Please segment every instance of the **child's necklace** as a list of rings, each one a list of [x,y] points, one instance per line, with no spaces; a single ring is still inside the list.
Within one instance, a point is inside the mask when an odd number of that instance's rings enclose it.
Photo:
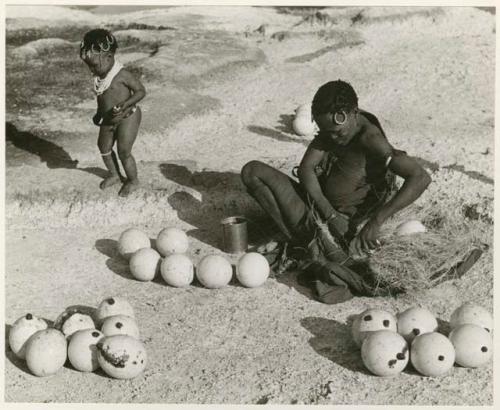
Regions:
[[[94,77],[94,91],[96,95],[100,95],[106,91],[109,87],[111,83],[114,78],[123,67],[123,64],[117,61],[115,61],[113,66],[106,76],[102,79],[97,76]]]

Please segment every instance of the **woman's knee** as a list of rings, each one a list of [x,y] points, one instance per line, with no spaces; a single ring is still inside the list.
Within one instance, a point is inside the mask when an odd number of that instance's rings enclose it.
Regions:
[[[244,184],[247,186],[251,185],[259,175],[259,169],[261,169],[264,164],[261,162],[256,160],[252,160],[244,165],[242,168],[241,173],[241,178]]]

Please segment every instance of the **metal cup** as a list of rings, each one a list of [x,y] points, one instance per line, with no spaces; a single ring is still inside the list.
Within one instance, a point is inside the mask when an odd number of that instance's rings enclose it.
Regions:
[[[247,224],[247,220],[242,216],[233,216],[223,219],[221,222],[223,234],[223,250],[227,253],[239,253],[246,252],[248,245]]]

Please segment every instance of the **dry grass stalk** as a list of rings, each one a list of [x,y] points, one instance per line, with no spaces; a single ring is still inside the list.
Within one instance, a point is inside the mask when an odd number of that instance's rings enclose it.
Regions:
[[[382,247],[372,255],[369,261],[369,265],[375,276],[375,280],[378,288],[395,288],[405,292],[431,288],[446,279],[453,279],[454,267],[461,262],[475,249],[484,247],[485,241],[484,234],[478,224],[467,220],[456,210],[442,210],[429,207],[417,209],[410,208],[387,223],[381,235]],[[403,236],[396,236],[395,231],[397,226],[401,223],[411,219],[418,219],[427,227],[427,232]]]

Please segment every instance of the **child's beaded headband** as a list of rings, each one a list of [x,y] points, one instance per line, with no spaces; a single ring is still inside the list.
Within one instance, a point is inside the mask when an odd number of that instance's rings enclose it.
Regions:
[[[90,44],[90,48],[86,47],[84,41],[81,41],[80,46],[80,55],[82,59],[87,59],[93,54],[99,54],[103,52],[107,52],[111,50],[111,46],[116,42],[115,38],[112,36],[106,36],[106,46],[103,41],[96,44]],[[95,49],[96,45],[99,49],[97,50]]]

